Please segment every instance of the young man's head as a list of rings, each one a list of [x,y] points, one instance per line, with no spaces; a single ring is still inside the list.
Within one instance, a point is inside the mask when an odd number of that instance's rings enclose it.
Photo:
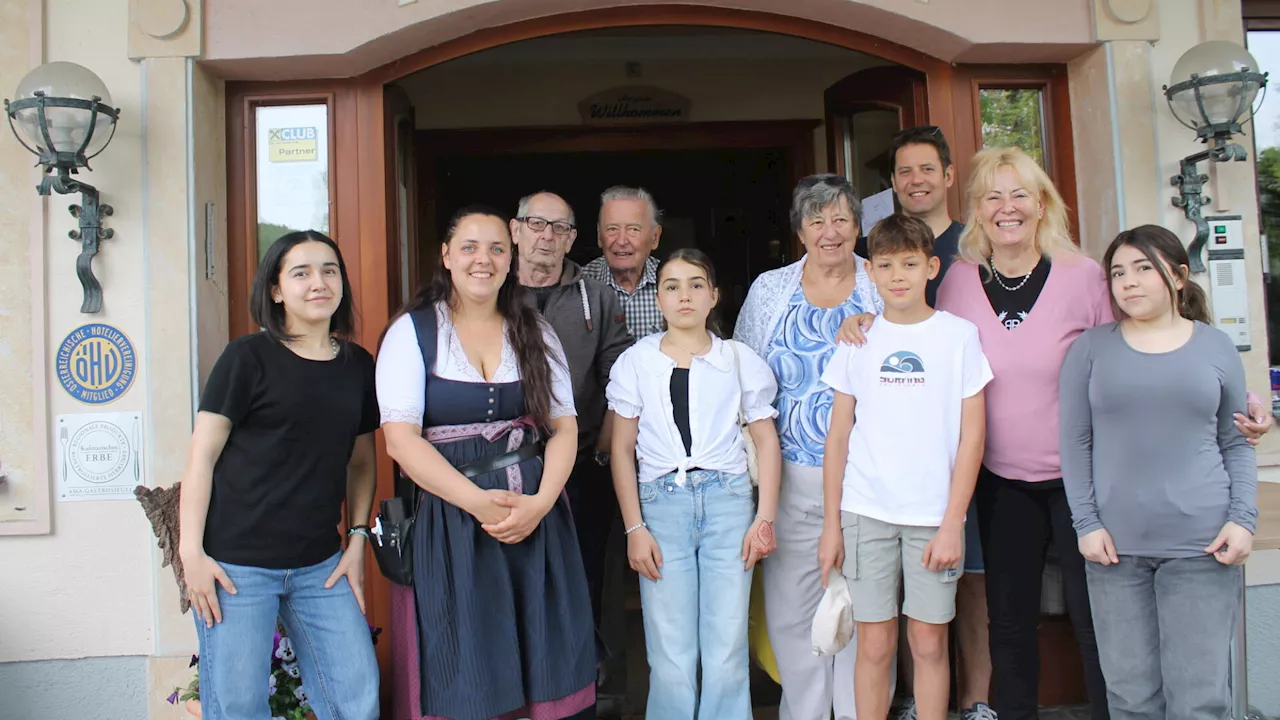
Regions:
[[[907,129],[895,136],[891,144],[894,161],[892,184],[903,212],[916,217],[927,218],[936,213],[946,213],[947,190],[955,183],[955,174],[947,141],[940,129],[935,126],[922,126]]]
[[[870,258],[867,262],[867,269],[887,307],[900,311],[908,311],[926,304],[925,292],[928,281],[935,277],[940,269],[940,261],[934,254],[934,233],[922,219],[899,213],[895,213],[879,221],[870,232],[868,242]]]

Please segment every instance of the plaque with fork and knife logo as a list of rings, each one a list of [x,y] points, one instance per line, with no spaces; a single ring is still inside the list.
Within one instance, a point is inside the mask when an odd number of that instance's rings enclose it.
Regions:
[[[57,415],[56,422],[55,466],[58,473],[58,500],[63,501],[134,500],[134,488],[142,482],[141,454],[144,431],[141,412],[116,412],[112,413],[80,413]]]

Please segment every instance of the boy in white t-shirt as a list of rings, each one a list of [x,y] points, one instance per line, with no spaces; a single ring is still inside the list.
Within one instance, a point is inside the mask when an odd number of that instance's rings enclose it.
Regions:
[[[928,306],[924,290],[941,265],[933,253],[933,233],[923,221],[897,213],[880,221],[870,233],[868,270],[886,306],[867,334],[863,347],[840,345],[821,377],[835,392],[824,458],[824,530],[819,544],[824,587],[831,569],[840,566],[851,590],[858,637],[855,670],[856,713],[860,720],[883,720],[888,714],[890,673],[896,649],[900,582],[905,596],[900,607],[908,619],[908,637],[914,665],[914,690],[919,720],[945,720],[950,688],[947,625],[955,615],[956,582],[962,572],[963,526],[982,458],[985,439],[984,386],[993,378],[973,323]]]

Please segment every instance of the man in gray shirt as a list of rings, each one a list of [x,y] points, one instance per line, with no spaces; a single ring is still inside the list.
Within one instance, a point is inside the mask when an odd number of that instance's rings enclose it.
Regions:
[[[517,253],[516,273],[559,338],[564,349],[572,379],[579,434],[578,456],[566,486],[588,580],[597,627],[599,622],[606,547],[611,524],[617,512],[608,456],[610,425],[604,393],[613,363],[633,342],[615,292],[585,275],[581,267],[566,257],[577,235],[573,211],[563,199],[553,193],[541,192],[522,198],[510,228]]]

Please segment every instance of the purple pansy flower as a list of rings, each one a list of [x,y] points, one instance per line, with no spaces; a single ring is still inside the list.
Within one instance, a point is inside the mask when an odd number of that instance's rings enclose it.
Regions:
[[[168,704],[176,704],[179,698],[179,693],[176,689],[167,699]]]
[[[275,695],[277,690],[277,680],[274,674],[269,674],[269,695]]]
[[[287,637],[282,637],[279,642],[274,654],[275,657],[286,662],[291,662],[295,660],[295,654],[292,648],[292,641]]]

